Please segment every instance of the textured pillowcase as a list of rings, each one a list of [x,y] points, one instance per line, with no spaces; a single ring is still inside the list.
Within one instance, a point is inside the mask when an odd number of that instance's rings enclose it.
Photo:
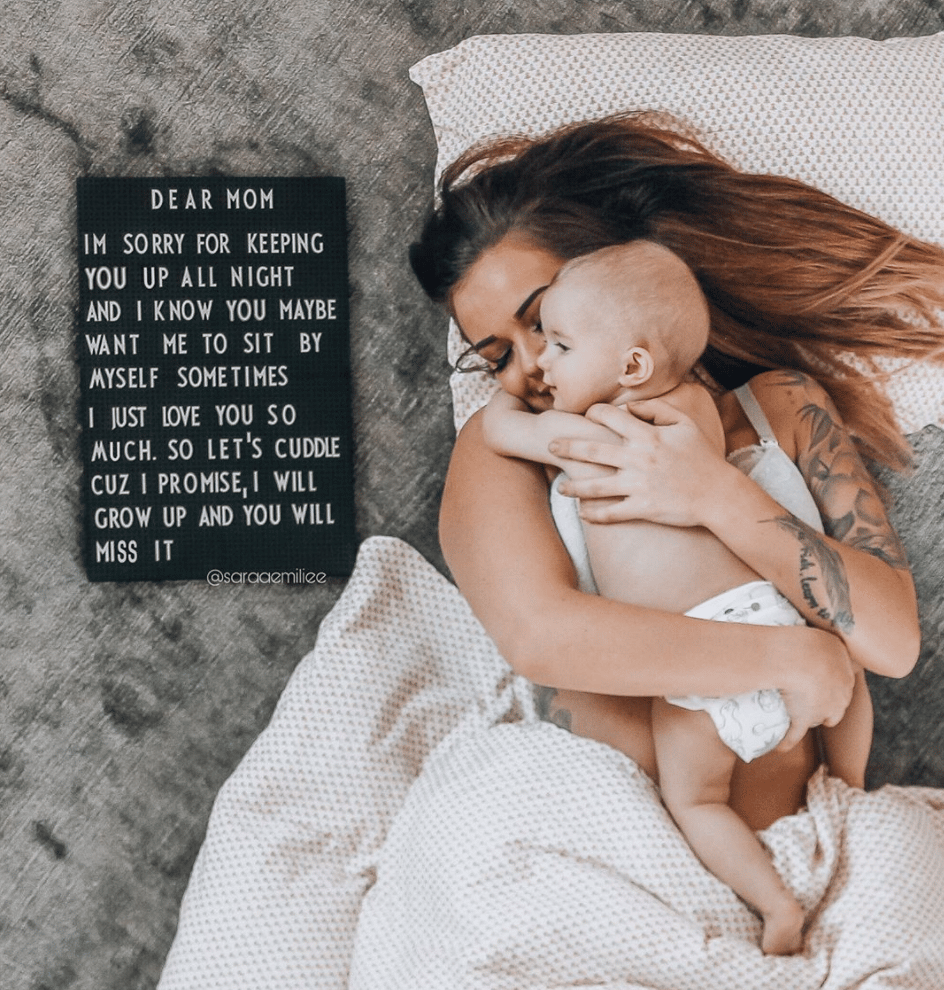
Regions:
[[[707,146],[744,170],[791,176],[811,184],[922,239],[944,244],[944,34],[879,42],[858,38],[809,39],[789,36],[730,37],[636,33],[564,36],[516,35],[472,37],[450,50],[427,57],[412,68],[410,77],[423,88],[438,144],[437,174],[466,148],[487,138],[514,133],[537,136],[567,122],[635,109],[666,112],[693,127]],[[944,371],[941,366],[922,365],[900,369],[887,387],[904,433],[931,423],[944,424]],[[482,375],[453,375],[454,410],[457,428],[485,401],[496,385]],[[454,362],[463,345],[453,324],[449,332],[449,359]]]

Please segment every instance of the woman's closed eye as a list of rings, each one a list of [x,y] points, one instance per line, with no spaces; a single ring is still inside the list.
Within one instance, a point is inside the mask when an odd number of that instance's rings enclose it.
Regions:
[[[500,353],[496,354],[492,348],[486,348],[478,352],[480,357],[484,358],[488,364],[488,374],[500,374],[512,363],[515,357],[515,347],[511,344],[504,344],[504,350]],[[544,334],[543,329],[539,321],[530,327],[530,332],[543,340]]]
[[[492,339],[478,345],[470,345],[460,356],[455,365],[456,370],[462,372],[479,372],[489,374],[500,373],[508,364],[511,359],[513,349],[510,342]]]
[[[455,364],[455,370],[462,372],[479,372],[494,376],[503,373],[516,359],[516,345],[512,339],[493,336],[474,344],[470,344],[461,354]],[[527,334],[536,336],[543,341],[544,335],[540,321],[536,321],[532,324],[524,328]],[[533,350],[533,345],[527,344],[526,347],[529,352]]]
[[[508,347],[503,354],[496,358],[488,358],[488,373],[494,375],[502,372],[508,365],[512,358],[513,348]]]

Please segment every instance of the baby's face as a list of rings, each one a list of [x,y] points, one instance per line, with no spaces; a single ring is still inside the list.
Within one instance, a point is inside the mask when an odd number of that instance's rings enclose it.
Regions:
[[[536,361],[543,372],[545,384],[550,388],[555,409],[582,414],[593,404],[613,401],[622,390],[618,379],[622,371],[623,334],[617,331],[618,321],[606,318],[607,314],[601,312],[601,303],[585,285],[574,285],[566,281],[549,287],[542,298],[540,314],[546,345]]]

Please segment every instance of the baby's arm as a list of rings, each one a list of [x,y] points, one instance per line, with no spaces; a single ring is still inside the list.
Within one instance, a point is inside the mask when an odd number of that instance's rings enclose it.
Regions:
[[[609,469],[581,462],[569,461],[551,454],[548,447],[551,442],[562,437],[605,442],[612,439],[611,432],[580,415],[553,410],[534,413],[523,402],[500,390],[491,399],[483,414],[483,434],[487,444],[497,453],[557,467],[576,477],[597,477],[605,473],[609,473]]]

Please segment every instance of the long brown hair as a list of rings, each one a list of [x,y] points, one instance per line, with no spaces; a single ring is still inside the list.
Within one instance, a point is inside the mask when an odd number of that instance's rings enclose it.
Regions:
[[[711,152],[683,128],[673,129],[645,114],[627,114],[568,126],[540,139],[511,137],[472,149],[443,171],[438,202],[409,254],[413,270],[428,296],[443,304],[482,252],[514,230],[566,260],[611,244],[642,238],[652,239],[678,254],[697,276],[711,308],[710,344],[701,364],[724,387],[737,386],[762,368],[785,367],[803,370],[822,382],[867,455],[897,468],[909,463],[910,451],[895,422],[890,404],[874,385],[876,356],[944,360],[944,337],[935,315],[944,305],[944,250],[906,235],[812,187],[790,178],[741,172]],[[866,375],[841,359],[854,353],[870,370]]]

